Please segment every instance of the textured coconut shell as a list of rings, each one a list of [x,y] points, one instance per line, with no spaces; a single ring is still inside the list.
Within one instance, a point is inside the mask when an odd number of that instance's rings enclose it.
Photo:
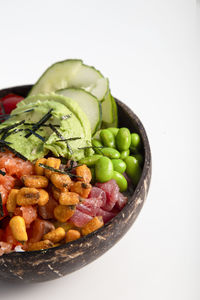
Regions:
[[[79,269],[98,258],[118,242],[124,235],[132,225],[137,217],[142,207],[148,192],[151,176],[151,154],[148,139],[144,128],[138,117],[123,103],[115,98],[118,107],[119,127],[127,127],[131,130],[140,134],[143,144],[145,160],[142,175],[138,184],[133,194],[129,197],[127,205],[123,208],[121,212],[103,227],[96,231],[88,235],[73,242],[57,247],[39,251],[27,252],[14,252],[9,254],[5,254],[0,257],[0,279],[5,280],[32,282],[39,282],[49,280],[56,279]],[[0,91],[0,98],[10,93],[15,93],[19,95],[26,96],[32,85],[26,85],[24,86],[12,87]]]

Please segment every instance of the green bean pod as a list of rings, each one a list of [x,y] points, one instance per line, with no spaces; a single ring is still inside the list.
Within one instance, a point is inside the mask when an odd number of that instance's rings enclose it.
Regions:
[[[79,161],[79,163],[84,164],[85,164],[89,167],[94,166],[98,160],[102,157],[102,155],[96,154],[94,154],[94,155],[83,158]]]
[[[131,135],[129,129],[124,127],[125,128],[120,128],[117,134],[115,139],[116,141],[116,145],[118,150],[121,151],[128,150],[130,146],[131,142]]]
[[[112,162],[114,170],[122,174],[123,173],[125,172],[126,168],[126,164],[123,160],[119,159],[112,159]]]
[[[103,155],[108,157],[112,159],[116,158],[120,158],[120,152],[113,148],[106,147],[101,149],[99,150],[101,150],[101,154],[103,154]]]
[[[97,182],[105,182],[110,180],[111,178],[112,180],[113,172],[113,165],[111,161],[108,157],[101,157],[97,162],[95,165],[95,177]]]
[[[124,160],[126,158],[130,155],[130,150],[128,149],[129,150],[125,150],[120,153],[120,159]]]
[[[112,132],[114,136],[116,136],[119,130],[119,128],[109,127],[111,128],[108,128],[106,129]]]
[[[144,162],[144,158],[142,154],[137,154],[133,156],[139,161],[137,162],[141,165],[139,166],[142,166]]]
[[[131,145],[129,145],[133,148],[140,149],[141,145],[141,139],[139,135],[140,134],[134,133],[132,133],[131,136]]]
[[[122,192],[123,192],[127,190],[128,184],[126,178],[120,173],[116,171],[113,171],[113,174],[112,179],[116,180],[117,183],[119,187],[121,193]]]
[[[135,158],[136,157],[130,156],[125,159],[126,166],[127,164],[126,171],[127,175],[129,176],[134,184],[134,185],[138,185],[136,184],[138,183],[142,173],[142,170],[137,159]]]
[[[101,129],[100,136],[101,140],[104,146],[112,148],[115,148],[115,138],[112,132],[107,129],[103,129],[102,131]]]
[[[93,149],[95,152],[95,153],[99,154],[103,154],[101,152],[101,147],[102,149],[103,145],[100,141],[96,139],[92,139],[92,143]]]

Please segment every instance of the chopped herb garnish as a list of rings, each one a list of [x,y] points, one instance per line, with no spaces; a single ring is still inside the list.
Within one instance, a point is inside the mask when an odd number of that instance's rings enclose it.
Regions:
[[[30,133],[34,135],[38,138],[44,142],[45,142],[45,138],[40,135],[34,131],[30,129],[25,129],[25,130],[30,132]]]
[[[62,141],[65,141],[68,149],[71,155],[73,153],[72,149],[69,144],[68,142],[62,135],[54,126],[55,125],[50,124],[50,127]]]
[[[71,173],[67,171],[64,171],[57,169],[54,168],[41,163],[39,163],[39,166],[45,169],[49,169],[48,170],[62,174],[65,174],[70,176],[71,177],[82,178],[82,177]]]
[[[24,124],[25,120],[23,120],[19,122],[9,126],[5,127],[1,129],[0,130],[0,134],[4,132],[6,132],[23,124]]]
[[[10,115],[11,117],[20,115],[20,114],[29,112],[34,111],[34,108],[33,108],[26,110],[16,114]]]
[[[67,115],[65,115],[60,118],[63,120],[65,120],[71,117],[71,114]]]
[[[9,150],[18,157],[25,161],[28,159],[20,153],[14,149],[12,147],[8,146],[8,142],[6,142],[3,146]],[[1,143],[3,141],[0,141],[0,145]],[[4,140],[3,142],[5,142]]]
[[[0,171],[0,175],[1,175],[5,176],[6,174],[7,173],[1,170]]]
[[[24,123],[24,125],[31,126],[35,125],[35,123]],[[50,127],[50,124],[43,124],[39,127]],[[55,127],[60,127],[60,125],[55,125],[57,124],[53,125]]]
[[[4,216],[3,205],[1,193],[0,194],[0,216],[3,217]]]
[[[2,137],[2,140],[4,140],[9,136],[12,134],[13,134],[23,131],[23,129],[15,128],[17,129],[15,129],[11,131],[5,132]]]
[[[0,146],[4,146],[10,144],[12,143],[7,141],[1,140],[0,141]]]
[[[81,137],[73,137],[65,139],[56,140],[56,142],[63,142],[68,141],[81,139]]]
[[[20,115],[20,114],[30,112],[35,110],[33,108],[25,111],[23,111],[21,112],[16,114],[10,115],[12,114],[5,114],[0,116],[0,120],[4,119],[8,119],[12,117]]]
[[[40,120],[35,124],[33,125],[32,130],[32,131],[36,131],[37,130],[50,118],[51,118],[52,114],[51,113],[53,109],[50,109],[47,114],[44,115],[41,120]],[[25,137],[27,138],[31,136],[32,134],[30,131]]]

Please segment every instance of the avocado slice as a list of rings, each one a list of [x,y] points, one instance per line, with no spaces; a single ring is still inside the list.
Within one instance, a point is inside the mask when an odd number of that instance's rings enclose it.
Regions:
[[[78,160],[84,157],[84,149],[79,149],[89,146],[91,141],[91,131],[89,121],[78,105],[69,100],[65,106],[66,101],[63,96],[53,95],[39,95],[27,98],[20,103],[16,109],[12,111],[11,116],[8,120],[0,125],[0,129],[10,125],[15,124],[22,120],[26,120],[26,123],[16,128],[23,130],[7,136],[5,140],[11,143],[12,148],[13,148],[26,157],[31,161],[42,157],[51,151],[57,156],[61,156]],[[45,139],[44,141],[32,134],[27,138],[25,136],[28,132],[27,130],[33,127],[25,124],[30,123],[36,123],[51,109],[53,109],[51,113],[52,117],[44,124],[51,124],[59,126],[56,128],[64,139],[68,139],[68,142],[59,141],[60,139],[54,131],[48,126],[42,126],[35,132]],[[66,116],[71,116],[67,118]],[[3,135],[2,133],[0,139]]]

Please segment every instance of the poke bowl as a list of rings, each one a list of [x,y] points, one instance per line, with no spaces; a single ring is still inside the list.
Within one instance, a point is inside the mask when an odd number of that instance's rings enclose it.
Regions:
[[[53,224],[55,227],[48,229],[38,243],[43,243],[50,239],[50,244],[43,248],[37,245],[38,240],[33,240],[27,245],[27,240],[31,235],[33,230],[26,224],[25,233],[18,230],[18,224],[13,221],[23,220],[23,213],[14,213],[21,208],[18,197],[15,204],[15,209],[9,208],[8,201],[5,205],[8,209],[3,209],[4,217],[0,217],[0,230],[5,231],[9,229],[17,241],[12,247],[12,251],[5,251],[0,257],[0,280],[23,282],[39,282],[56,279],[66,275],[79,269],[93,261],[106,252],[120,240],[132,225],[136,219],[142,207],[147,195],[150,183],[151,175],[151,152],[146,132],[141,122],[134,112],[123,103],[115,98],[114,99],[116,106],[114,109],[117,115],[118,125],[112,118],[112,125],[108,126],[105,121],[101,129],[99,124],[95,123],[96,129],[93,133],[93,139],[97,140],[105,137],[100,132],[109,128],[124,128],[136,134],[140,137],[140,153],[134,153],[135,149],[129,157],[138,154],[143,158],[140,176],[136,179],[124,173],[125,178],[128,185],[124,187],[122,182],[115,180],[106,173],[103,168],[96,165],[100,158],[111,160],[108,156],[102,152],[105,147],[93,146],[91,149],[96,152],[80,159],[74,167],[76,171],[82,166],[86,164],[88,157],[97,157],[98,159],[94,166],[95,174],[94,182],[91,183],[91,189],[102,188],[108,182],[114,182],[120,195],[122,195],[122,205],[115,203],[112,209],[106,210],[104,202],[103,212],[105,210],[105,215],[99,213],[89,214],[89,218],[85,224],[78,227],[72,216],[69,223],[71,227],[66,229],[58,217]],[[22,101],[26,101],[27,97],[33,89],[34,85],[23,85],[4,89],[0,91],[0,99],[12,94],[20,96]],[[79,194],[79,204],[75,206],[76,211],[86,212],[80,208],[92,197]],[[37,199],[37,218],[33,219],[31,224],[35,224],[38,220],[50,223],[51,218],[42,218],[43,214],[40,214],[40,207]],[[26,183],[28,175],[24,175],[22,182],[15,188],[18,192],[31,186]],[[62,233],[63,227],[65,230],[64,237],[57,240],[50,237],[51,233],[59,229]],[[1,146],[2,156],[8,151],[13,150],[13,145],[9,142],[3,143]],[[53,174],[57,174],[55,169],[49,169],[40,163],[40,171]],[[4,232],[0,238],[0,246],[10,241]],[[73,183],[83,183],[73,171],[72,176],[76,176]],[[19,150],[16,146],[15,153],[11,153],[21,160]],[[65,202],[61,203],[60,197],[56,207],[65,206]],[[103,223],[96,227],[90,222],[94,221]],[[6,173],[7,168],[1,168],[1,156],[0,158],[0,171]],[[20,108],[16,108],[19,110],[13,110],[14,119],[18,113]],[[75,234],[79,234],[76,238],[70,237],[69,232]],[[91,150],[90,146],[85,146],[83,152]],[[4,120],[7,122],[8,113],[4,112]],[[20,234],[24,234],[29,237],[20,239]],[[63,168],[60,167],[60,172],[64,177]],[[73,189],[64,191],[66,193],[72,193]],[[92,171],[93,167],[89,164],[87,167]],[[48,152],[45,159],[51,158]],[[126,157],[126,170],[129,162]],[[67,207],[72,207],[71,201]],[[0,141],[5,141],[1,136]],[[38,176],[39,173],[30,176]],[[7,133],[3,132],[4,138]],[[34,135],[31,131],[27,133]],[[36,211],[36,206],[32,205]],[[2,132],[0,124],[0,133]],[[53,181],[51,176],[51,185]],[[127,173],[133,172],[128,170]],[[104,179],[107,174],[108,178]],[[23,122],[20,118],[19,122]],[[4,176],[1,172],[0,176]],[[67,162],[74,160],[70,159]],[[116,171],[115,175],[119,173]],[[102,206],[100,210],[102,213]]]

